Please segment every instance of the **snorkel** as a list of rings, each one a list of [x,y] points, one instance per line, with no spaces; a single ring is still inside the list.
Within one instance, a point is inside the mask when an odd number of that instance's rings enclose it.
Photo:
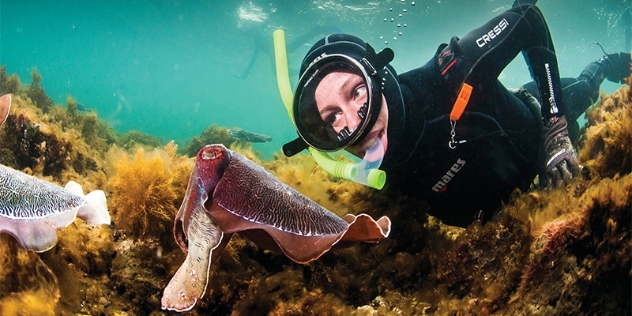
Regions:
[[[384,154],[384,149],[381,142],[377,140],[366,153],[362,161],[358,163],[333,159],[328,153],[320,151],[312,147],[308,147],[309,152],[320,167],[327,172],[337,177],[356,182],[379,190],[383,188],[386,180],[386,173],[378,168],[382,161]],[[277,30],[273,32],[277,81],[280,94],[285,107],[291,120],[294,124],[293,101],[294,98],[290,84],[284,30]]]

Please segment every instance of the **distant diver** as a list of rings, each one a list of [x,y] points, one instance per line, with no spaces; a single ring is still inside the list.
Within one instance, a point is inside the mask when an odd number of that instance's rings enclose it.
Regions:
[[[243,130],[244,129],[228,129],[228,134],[232,137],[236,139],[248,142],[255,143],[259,143],[268,142],[272,141],[272,137],[262,134],[255,133]]]
[[[621,22],[623,26],[623,28],[625,32],[625,51],[630,52],[632,48],[632,9],[629,7],[623,11],[621,18]]]
[[[266,33],[263,28],[261,23],[256,23],[258,24],[249,27],[245,27],[240,24],[238,27],[243,34],[253,39],[255,48],[248,65],[242,74],[238,76],[239,78],[246,79],[255,63],[259,54],[262,52],[268,56],[271,63],[272,69],[276,69],[274,57],[274,52],[273,43],[271,39],[271,34]],[[293,52],[305,43],[310,41],[313,37],[323,36],[332,33],[342,33],[339,29],[329,26],[315,26],[307,33],[295,39],[290,43],[287,44],[287,52]]]

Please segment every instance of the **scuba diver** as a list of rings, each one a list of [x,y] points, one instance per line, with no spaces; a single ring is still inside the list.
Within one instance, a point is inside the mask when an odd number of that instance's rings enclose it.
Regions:
[[[431,209],[427,212],[449,225],[466,226],[475,221],[484,222],[497,212],[515,188],[528,189],[538,173],[541,185],[552,187],[563,185],[580,174],[568,127],[576,134],[576,119],[599,97],[599,88],[604,79],[622,83],[630,74],[630,53],[607,54],[599,60],[588,64],[577,78],[560,78],[555,51],[547,24],[535,1],[516,0],[511,8],[460,38],[453,36],[448,44],[441,44],[432,58],[423,66],[398,75],[389,64],[395,55],[389,47],[378,53],[367,43],[351,34],[332,34],[318,41],[307,53],[302,63],[299,82],[293,98],[293,117],[299,138],[284,145],[284,154],[291,156],[310,146],[325,152],[344,149],[361,158],[374,154],[374,147],[384,154],[381,167],[386,172],[388,189],[427,201]],[[523,54],[534,81],[517,90],[508,90],[498,79],[499,74],[519,53]]]

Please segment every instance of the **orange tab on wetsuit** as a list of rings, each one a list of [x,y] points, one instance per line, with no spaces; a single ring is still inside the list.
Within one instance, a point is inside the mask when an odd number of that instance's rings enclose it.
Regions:
[[[450,120],[456,121],[460,118],[464,111],[470,98],[473,87],[466,83],[463,83],[460,90],[457,98],[453,106],[453,108],[450,114]]]

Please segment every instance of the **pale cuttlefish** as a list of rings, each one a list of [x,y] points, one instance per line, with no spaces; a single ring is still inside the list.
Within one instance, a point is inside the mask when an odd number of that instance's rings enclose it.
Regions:
[[[49,251],[57,242],[57,229],[65,227],[74,221],[77,216],[90,224],[110,224],[110,216],[108,212],[104,191],[96,190],[84,196],[82,187],[77,183],[71,180],[64,188],[5,166],[0,164],[0,233],[5,232],[13,235],[24,248],[40,252]],[[5,121],[10,106],[11,96],[5,95],[0,98],[0,125]]]

